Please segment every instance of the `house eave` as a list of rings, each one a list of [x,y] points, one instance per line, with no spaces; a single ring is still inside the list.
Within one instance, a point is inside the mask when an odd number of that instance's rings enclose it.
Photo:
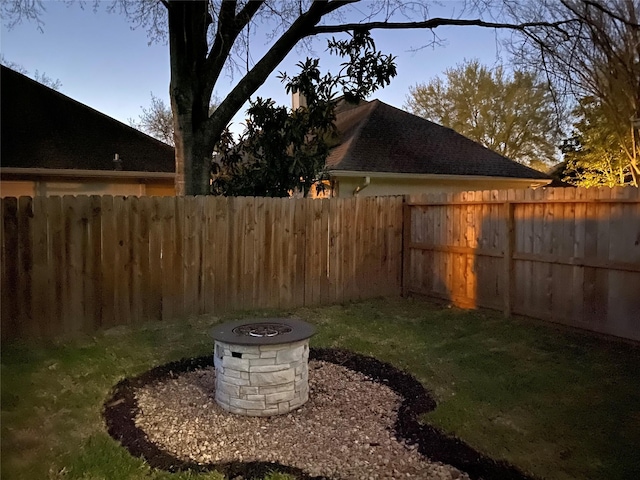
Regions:
[[[66,169],[32,168],[3,167],[0,170],[0,177],[7,180],[14,178],[26,179],[31,178],[41,178],[45,177],[52,178],[77,178],[88,179],[92,178],[109,179],[118,179],[122,180],[126,179],[145,180],[175,180],[175,173],[171,172],[160,172],[100,170]]]
[[[385,179],[429,180],[465,182],[478,181],[500,181],[520,183],[531,185],[542,186],[550,184],[553,180],[551,179],[538,179],[532,178],[510,177],[493,176],[471,175],[432,174],[407,173],[389,172],[359,171],[336,170],[328,170],[330,176],[338,178],[343,177],[367,177]]]

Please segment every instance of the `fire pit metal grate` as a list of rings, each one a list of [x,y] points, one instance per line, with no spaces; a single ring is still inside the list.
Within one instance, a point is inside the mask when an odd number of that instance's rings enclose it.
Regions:
[[[272,337],[292,332],[292,327],[282,323],[252,323],[250,324],[242,325],[237,327],[232,330],[234,334],[256,337]]]

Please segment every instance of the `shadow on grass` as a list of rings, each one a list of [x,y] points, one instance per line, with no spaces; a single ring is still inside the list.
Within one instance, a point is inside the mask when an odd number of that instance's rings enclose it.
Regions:
[[[311,349],[310,359],[330,362],[363,374],[375,381],[386,385],[402,398],[394,428],[396,436],[409,444],[416,445],[420,453],[431,460],[449,464],[465,472],[473,479],[494,479],[533,480],[519,469],[503,461],[496,461],[480,453],[459,439],[445,434],[441,430],[419,422],[420,416],[436,408],[436,404],[429,392],[411,375],[374,358],[339,349]],[[134,393],[138,388],[162,378],[175,378],[183,373],[212,366],[212,355],[182,360],[157,367],[133,378],[123,380],[115,386],[109,399],[105,402],[103,413],[109,434],[118,441],[134,456],[144,458],[152,467],[172,472],[188,470],[199,472],[216,470],[232,478],[239,476],[246,479],[262,478],[274,470],[306,480],[321,480],[327,477],[314,477],[297,468],[272,462],[237,462],[210,464],[200,464],[183,461],[162,450],[149,440],[141,429],[136,426],[134,420],[138,412],[138,408]]]

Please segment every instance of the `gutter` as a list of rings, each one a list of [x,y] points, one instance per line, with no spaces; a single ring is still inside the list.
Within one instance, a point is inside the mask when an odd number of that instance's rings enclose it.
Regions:
[[[363,184],[360,185],[355,188],[353,192],[353,196],[357,196],[361,190],[362,190],[371,184],[371,178],[370,176],[366,176],[365,175]]]

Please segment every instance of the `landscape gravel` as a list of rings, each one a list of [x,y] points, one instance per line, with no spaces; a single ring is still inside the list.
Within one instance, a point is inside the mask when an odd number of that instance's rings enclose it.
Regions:
[[[135,389],[138,408],[135,423],[155,445],[179,459],[204,464],[231,462],[274,462],[298,468],[311,475],[336,479],[469,479],[468,475],[451,466],[431,461],[419,453],[416,447],[405,443],[395,437],[393,427],[402,398],[387,386],[339,365],[312,359],[309,363],[310,399],[303,407],[286,415],[269,417],[248,417],[231,414],[221,409],[214,401],[215,371],[212,367],[185,372],[173,378],[167,377]]]

